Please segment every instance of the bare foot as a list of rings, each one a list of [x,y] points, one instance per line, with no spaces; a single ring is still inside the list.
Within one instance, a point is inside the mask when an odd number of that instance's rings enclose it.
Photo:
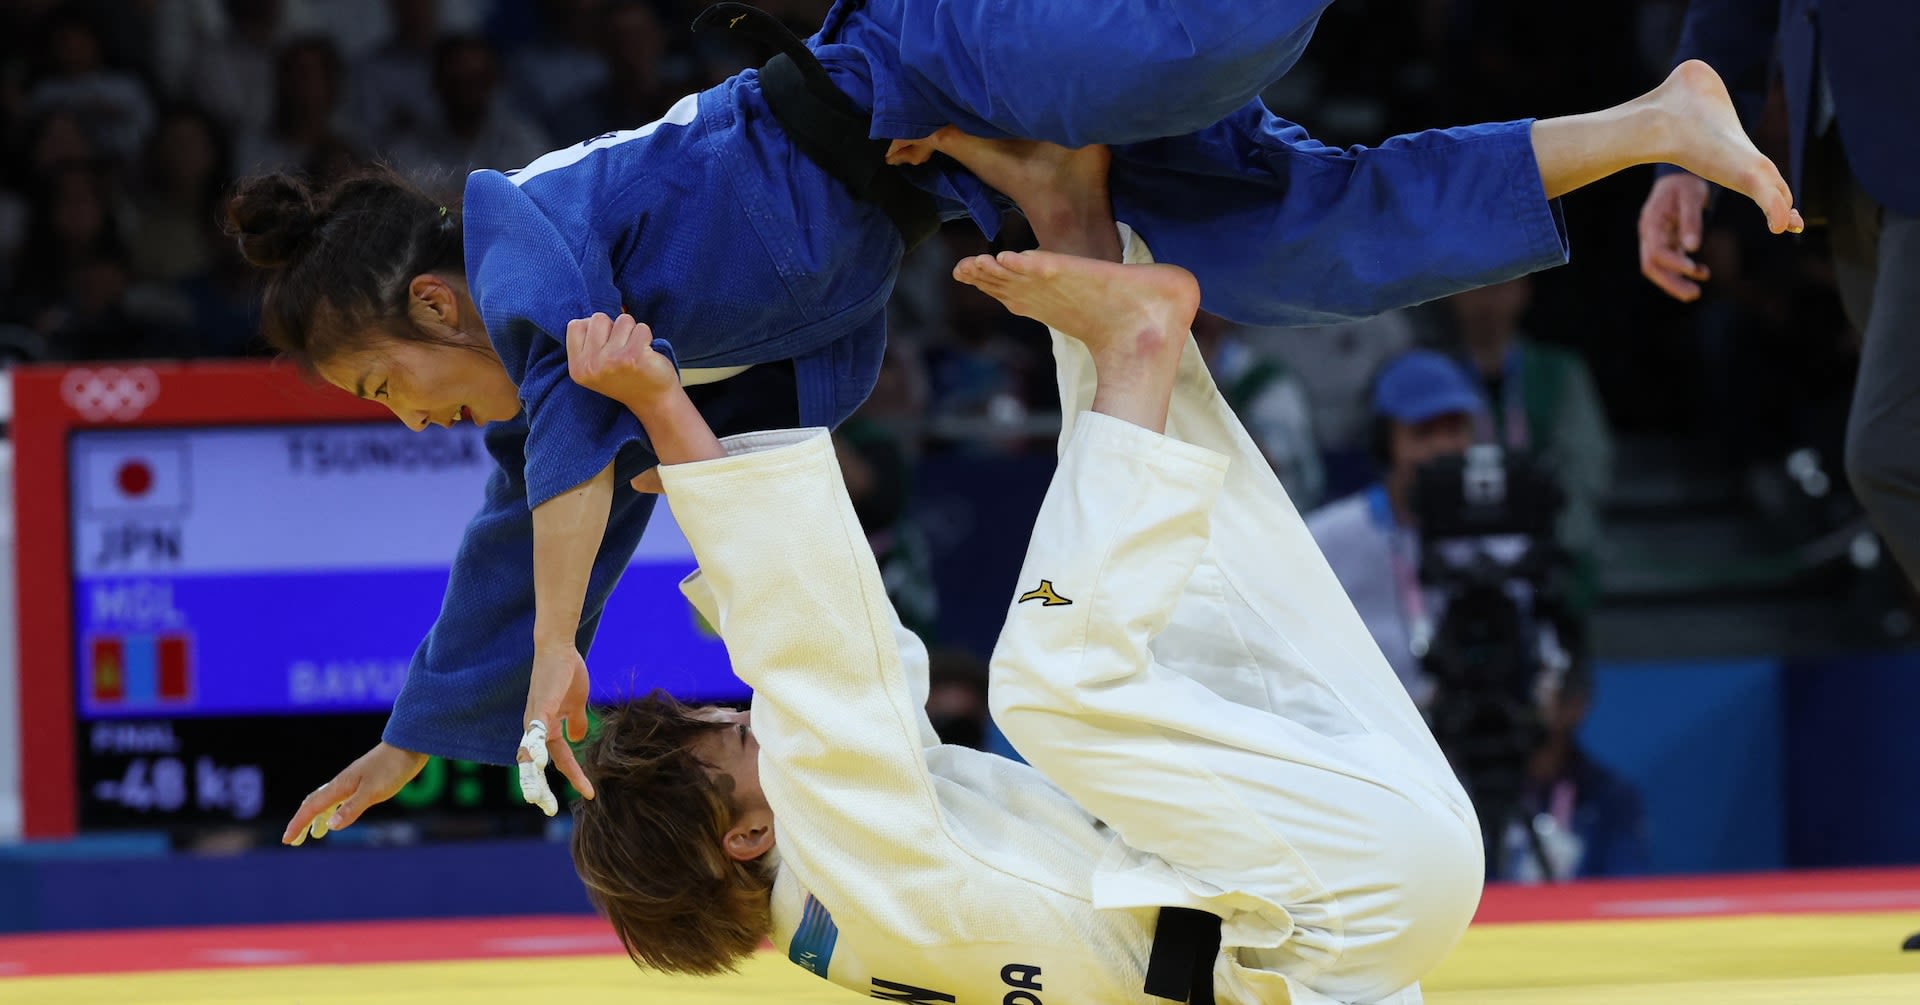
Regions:
[[[1744,131],[1723,80],[1709,65],[1699,60],[1688,60],[1677,67],[1661,85],[1647,95],[1648,103],[1665,117],[1672,151],[1666,160],[1705,179],[1748,196],[1762,208],[1772,233],[1799,232],[1805,227],[1797,210],[1793,208],[1790,188],[1775,164],[1757,149]]]
[[[1016,203],[1032,225],[1042,249],[1116,263],[1122,256],[1107,185],[1111,155],[1104,145],[1072,149],[1040,141],[982,139],[949,126],[922,140],[896,143],[889,152],[889,163],[924,163],[932,152],[944,153]]]
[[[1093,408],[1155,430],[1164,428],[1167,404],[1200,298],[1197,282],[1189,271],[1165,264],[1125,265],[1041,251],[970,257],[956,265],[954,277],[991,295],[1015,314],[1032,318],[1084,343],[1092,355],[1098,382]]]

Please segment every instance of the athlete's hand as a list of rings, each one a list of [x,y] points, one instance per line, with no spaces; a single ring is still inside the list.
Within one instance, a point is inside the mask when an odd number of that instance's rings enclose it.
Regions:
[[[571,321],[567,331],[567,351],[570,377],[580,385],[634,408],[642,407],[664,395],[678,391],[680,384],[675,362],[657,349],[649,327],[624,314],[615,320],[600,312],[589,318]]]
[[[426,755],[401,749],[383,742],[352,763],[332,780],[310,794],[303,802],[283,833],[282,844],[301,845],[309,835],[316,839],[324,837],[329,831],[343,829],[352,823],[370,806],[391,798],[420,772],[428,760]]]
[[[1680,171],[1660,177],[1653,186],[1640,214],[1638,225],[1640,267],[1643,275],[1671,296],[1683,302],[1692,302],[1701,295],[1700,283],[1709,279],[1709,269],[1692,257],[1702,246],[1704,212],[1710,189],[1707,181]]]
[[[588,668],[571,643],[541,648],[536,652],[524,723],[525,729],[517,757],[523,798],[550,816],[556,815],[559,803],[548,783],[545,769],[551,761],[587,800],[595,797],[592,785],[577,762],[568,743],[585,739],[588,723],[586,709],[589,691]]]

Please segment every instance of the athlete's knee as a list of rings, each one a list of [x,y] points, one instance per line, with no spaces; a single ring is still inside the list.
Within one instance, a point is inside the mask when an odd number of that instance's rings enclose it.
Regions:
[[[1405,971],[1391,976],[1387,983],[1401,985],[1416,982],[1449,955],[1476,913],[1485,885],[1485,859],[1483,843],[1478,828],[1460,821],[1449,813],[1436,813],[1429,825],[1411,832],[1419,837],[1405,841],[1397,857],[1404,867],[1398,896],[1400,921],[1390,940],[1395,944],[1391,956],[1404,962]]]

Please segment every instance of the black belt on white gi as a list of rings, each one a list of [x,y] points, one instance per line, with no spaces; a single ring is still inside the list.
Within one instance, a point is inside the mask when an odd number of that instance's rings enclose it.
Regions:
[[[1151,996],[1194,1005],[1215,1005],[1213,971],[1221,943],[1221,918],[1211,913],[1187,908],[1163,907],[1159,912],[1145,979],[1145,992]]]
[[[937,231],[941,222],[932,196],[912,185],[897,168],[885,163],[889,140],[870,138],[871,118],[831,81],[823,65],[801,39],[778,20],[760,9],[735,2],[722,2],[704,9],[693,22],[695,32],[711,26],[737,32],[782,50],[760,70],[762,91],[770,110],[802,152],[856,196],[881,208],[899,231],[908,252]]]

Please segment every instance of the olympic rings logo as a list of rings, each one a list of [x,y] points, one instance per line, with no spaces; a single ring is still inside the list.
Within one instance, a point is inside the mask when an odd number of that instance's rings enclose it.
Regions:
[[[144,412],[158,397],[160,381],[157,374],[144,366],[130,369],[104,368],[97,370],[81,368],[69,371],[62,381],[61,394],[65,403],[89,421],[131,421]]]

